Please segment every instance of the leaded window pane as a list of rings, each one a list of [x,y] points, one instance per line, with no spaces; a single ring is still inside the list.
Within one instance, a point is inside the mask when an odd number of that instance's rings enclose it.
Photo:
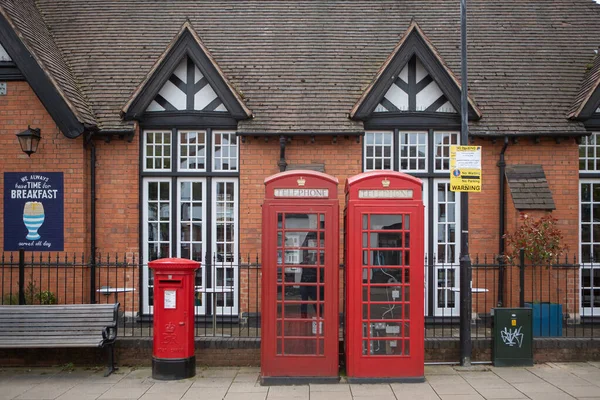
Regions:
[[[435,132],[434,137],[435,153],[434,151],[435,168],[436,172],[439,171],[449,171],[450,159],[450,145],[458,145],[458,140],[459,134],[456,132]]]
[[[374,170],[391,170],[393,165],[392,157],[393,157],[393,132],[366,132],[365,149],[365,171]]]
[[[427,132],[402,132],[399,134],[400,144],[400,155],[399,159],[400,165],[400,170],[404,172],[422,172],[426,170],[427,152]]]
[[[201,171],[205,170],[205,160],[206,132],[202,131],[178,131],[179,143],[179,159],[178,165],[180,171]]]
[[[144,171],[171,171],[171,131],[144,131],[144,158],[143,167]]]

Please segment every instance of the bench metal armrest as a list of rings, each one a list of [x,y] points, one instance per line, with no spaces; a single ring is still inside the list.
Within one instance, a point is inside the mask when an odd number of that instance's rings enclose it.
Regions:
[[[116,327],[104,327],[102,333],[103,341],[105,342],[104,344],[115,341],[117,335],[117,331]]]

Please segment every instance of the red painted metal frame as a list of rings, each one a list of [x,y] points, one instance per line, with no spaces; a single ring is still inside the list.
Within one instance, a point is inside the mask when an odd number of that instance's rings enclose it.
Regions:
[[[338,377],[339,349],[338,293],[339,288],[339,205],[337,188],[338,182],[336,178],[318,172],[300,170],[280,173],[265,179],[266,191],[263,205],[262,242],[261,335],[261,374],[263,378],[278,377]],[[303,315],[291,315],[286,320],[286,312],[282,302],[278,300],[278,272],[283,296],[285,298],[285,255],[283,247],[278,247],[278,231],[285,237],[285,225],[278,229],[277,215],[281,214],[323,214],[325,219],[324,236],[324,247],[320,242],[308,249],[325,250],[325,257],[323,265],[317,265],[315,269],[324,272],[324,290],[318,289],[317,299],[322,292],[324,296],[323,316],[324,324],[323,331],[323,354],[285,354],[284,348],[286,323],[299,325],[311,323],[312,319],[302,321]],[[274,189],[299,189],[299,178],[302,183],[301,189],[328,189],[327,198],[275,198]],[[304,303],[309,307],[313,307],[317,314],[318,305],[315,301]],[[282,264],[278,265],[278,248],[282,253]],[[319,232],[318,229],[294,229],[303,232],[313,231]],[[282,318],[278,318],[278,303],[282,308]],[[321,353],[319,349],[321,340],[316,339],[317,353]],[[289,286],[301,287],[306,284],[299,282]],[[282,344],[278,350],[278,337]],[[302,336],[306,339],[310,341],[310,336]],[[292,340],[302,337],[291,336]],[[318,327],[316,337],[320,335]],[[286,302],[294,305],[294,301]],[[280,324],[279,332],[276,324]]]
[[[345,345],[347,374],[349,378],[422,378],[424,374],[424,207],[422,199],[422,181],[402,173],[390,171],[377,171],[356,175],[346,181],[346,206],[345,213],[346,235],[345,239],[346,279],[346,330]],[[402,226],[376,232],[402,236],[400,247],[378,247],[371,244],[370,217],[374,215],[400,215],[409,216],[410,224],[407,232],[405,218]],[[403,261],[408,249],[410,265],[375,267],[371,256],[372,247],[378,251],[397,251]],[[395,190],[412,189],[412,198],[403,199],[393,198],[359,198],[359,190]],[[371,320],[373,307],[387,306],[391,309],[397,309],[395,318]],[[393,282],[373,283],[373,274],[378,270],[399,273]],[[372,303],[371,287],[389,295],[389,291],[395,291],[385,302]],[[387,346],[387,354],[363,354],[375,352],[370,343]],[[386,336],[375,336],[371,331],[371,322],[377,323],[378,328],[386,332]],[[368,251],[367,266],[363,264],[363,249]],[[363,216],[367,216],[369,223],[365,231],[363,225]],[[410,244],[406,246],[406,233],[410,233]],[[363,244],[363,233],[367,233],[367,245]],[[366,305],[368,314],[364,319],[363,310]],[[365,300],[363,296],[363,285],[367,290]],[[362,280],[369,276],[366,285]],[[362,267],[367,268],[366,277]],[[389,186],[384,185],[383,181],[389,182]],[[405,294],[410,296],[407,302]],[[362,326],[367,323],[367,330]]]

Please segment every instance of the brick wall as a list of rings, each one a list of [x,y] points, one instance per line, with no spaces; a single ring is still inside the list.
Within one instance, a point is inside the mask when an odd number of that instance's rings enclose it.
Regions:
[[[89,194],[88,152],[84,147],[83,137],[68,139],[60,131],[27,82],[7,82],[7,96],[0,96],[0,173],[0,188],[4,185],[4,172],[64,172],[64,252],[77,253],[87,252],[89,245]],[[42,138],[37,152],[30,157],[22,152],[15,134],[27,129],[28,125],[34,128],[40,128]],[[4,243],[3,229],[0,229],[0,242]],[[3,209],[3,200],[0,196],[0,209]],[[0,225],[3,225],[3,212],[0,216]]]
[[[249,254],[260,254],[261,248],[261,224],[262,218],[261,207],[264,197],[264,178],[279,172],[278,164],[280,151],[278,138],[270,138],[266,143],[264,138],[256,138],[248,137],[240,148],[240,251],[242,255]],[[324,164],[325,172],[339,179],[338,194],[340,205],[340,263],[343,263],[343,230],[344,186],[347,178],[361,172],[362,164],[362,143],[357,143],[354,138],[337,137],[337,143],[333,142],[332,137],[316,137],[314,144],[309,137],[295,137],[286,143],[286,161],[288,165],[309,164]]]
[[[97,158],[96,171],[96,230],[97,234],[96,241],[97,251],[101,253],[127,253],[131,258],[134,254],[138,259],[139,233],[139,130],[137,130],[131,143],[127,141],[114,138],[108,143],[101,141],[95,141]]]

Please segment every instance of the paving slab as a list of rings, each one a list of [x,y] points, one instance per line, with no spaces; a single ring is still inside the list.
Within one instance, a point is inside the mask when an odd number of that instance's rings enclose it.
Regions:
[[[55,383],[50,380],[34,386],[30,389],[16,397],[17,400],[38,400],[55,399],[65,393],[75,385],[75,382],[70,384],[63,382]]]
[[[327,392],[346,393],[350,393],[350,385],[343,383],[336,384],[310,384],[309,386],[311,395],[318,392]]]
[[[309,385],[298,385],[296,386],[274,386],[269,388],[268,393],[268,399],[281,398],[293,398],[291,399],[300,398],[309,398]]]
[[[432,400],[439,400],[440,398],[435,391],[427,381],[423,383],[417,383],[395,384],[390,385],[394,393],[398,399],[404,398],[409,399]]]
[[[350,389],[353,397],[368,396],[394,396],[391,386],[388,384],[350,384]]]
[[[350,391],[344,392],[327,392],[323,391],[319,392],[315,392],[311,391],[310,394],[310,400],[351,400],[353,399],[352,395]]]
[[[266,386],[261,386],[260,383],[240,382],[242,383],[232,383],[229,387],[228,393],[266,393],[270,388]]]
[[[388,400],[407,399],[426,400],[457,399],[464,400],[487,399],[507,399],[556,400],[571,399],[600,400],[600,363],[548,363],[526,368],[501,368],[489,367],[478,370],[455,368],[448,366],[429,366],[426,370],[426,382],[406,384],[348,384],[343,377],[338,384],[324,384],[262,387],[258,381],[259,369],[253,367],[245,368],[199,368],[196,377],[175,381],[152,380],[150,368],[124,368],[108,377],[103,377],[103,370],[78,368],[73,369],[55,368],[45,369],[5,368],[0,369],[0,400],[198,400],[304,400],[323,400],[328,399],[351,400]]]
[[[511,386],[503,388],[478,388],[476,389],[479,395],[486,399],[525,399],[528,397],[524,394]]]
[[[477,394],[470,394],[466,395],[462,394],[457,395],[455,394],[444,394],[446,395],[442,395],[439,397],[443,400],[484,400],[484,397],[481,396]]]
[[[207,378],[201,377],[195,379],[190,387],[196,388],[201,387],[210,388],[229,387],[233,381],[233,377],[213,377]]]
[[[578,398],[587,398],[596,396],[600,396],[600,387],[593,385],[578,385],[576,386],[560,386],[559,388],[563,391],[572,396]]]
[[[267,393],[234,393],[230,392],[225,396],[224,400],[266,400],[267,396]]]
[[[227,387],[215,388],[195,388],[191,387],[180,399],[185,400],[212,399],[214,398],[223,399],[227,393]]]

